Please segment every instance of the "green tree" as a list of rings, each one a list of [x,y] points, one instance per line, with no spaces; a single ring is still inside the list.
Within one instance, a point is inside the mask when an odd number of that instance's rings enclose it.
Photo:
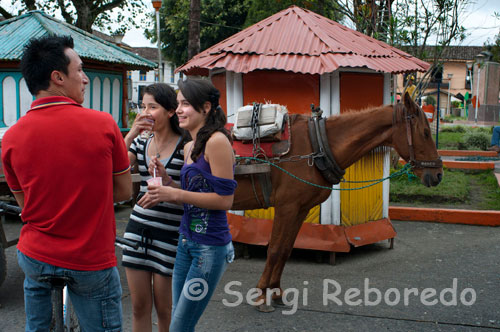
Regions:
[[[464,17],[469,6],[474,0],[398,0],[394,11],[393,30],[391,39],[393,44],[398,47],[403,49],[418,58],[430,62],[432,65],[429,71],[422,76],[418,82],[415,82],[418,88],[417,93],[417,99],[421,94],[433,80],[433,75],[439,72],[438,68],[442,66],[447,54],[449,47],[452,43],[460,43],[467,37],[467,33],[462,24]]]
[[[342,14],[352,22],[358,31],[383,41],[406,51],[416,57],[432,63],[432,67],[416,84],[418,88],[418,93],[424,91],[432,79],[431,74],[437,72],[436,68],[440,66],[448,48],[453,43],[459,43],[465,39],[466,31],[462,24],[464,15],[468,7],[474,0],[333,0]]]
[[[344,16],[338,11],[339,7],[336,1],[314,0],[277,0],[273,1],[265,0],[249,0],[250,3],[247,17],[245,22],[244,27],[248,27],[272,15],[293,5],[295,5],[312,11],[333,20],[338,21]]]
[[[488,41],[485,46],[492,54],[492,60],[496,62],[500,62],[500,30],[499,32],[495,37],[494,41],[491,43]]]
[[[292,5],[296,5],[311,10],[329,18],[337,20],[341,17],[331,1],[319,0],[276,0],[272,1],[266,0],[203,0],[201,4],[200,33],[200,50],[202,51],[247,27]],[[162,41],[162,50],[166,59],[177,65],[185,63],[188,59],[188,43],[190,16],[189,9],[192,1],[186,0],[164,0],[160,13],[160,33]],[[156,42],[156,27],[146,30],[146,35],[151,41]],[[196,44],[193,40],[192,45]]]
[[[86,31],[91,32],[93,28],[97,28],[101,30],[106,30],[111,33],[124,33],[129,27],[139,27],[139,23],[136,19],[139,14],[143,13],[145,5],[144,0],[61,0],[53,1],[47,0],[43,1],[31,0],[12,0],[11,7],[7,8],[0,7],[0,13],[6,18],[10,18],[21,14],[30,10],[41,10],[51,15],[60,14],[67,23],[74,25]],[[117,26],[113,32],[111,26]]]
[[[248,4],[247,0],[205,0],[201,2],[200,25],[200,49],[201,51],[240,31],[246,17],[248,9]],[[188,58],[188,36],[190,0],[164,0],[160,12],[160,32],[162,44],[162,52],[166,59],[177,66],[186,62]],[[156,26],[145,31],[146,37],[156,43]]]

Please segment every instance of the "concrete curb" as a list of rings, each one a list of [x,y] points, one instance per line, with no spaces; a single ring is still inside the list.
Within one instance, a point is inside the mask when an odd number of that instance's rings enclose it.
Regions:
[[[439,155],[444,156],[476,156],[493,157],[497,157],[498,153],[493,151],[489,151],[469,150],[438,150]]]
[[[394,206],[389,208],[389,216],[391,220],[420,221],[424,221],[448,223],[489,226],[500,226],[500,211],[492,210],[474,210],[452,209],[423,208],[403,207],[398,207]]]
[[[482,170],[495,169],[495,163],[493,162],[487,162],[465,161],[459,161],[443,160],[443,165],[451,169],[473,169]],[[405,160],[401,159],[399,161],[403,166],[407,163]]]
[[[475,169],[482,170],[495,169],[495,163],[493,162],[487,162],[465,161],[456,161],[444,160],[443,162],[444,166],[445,166],[452,169]]]

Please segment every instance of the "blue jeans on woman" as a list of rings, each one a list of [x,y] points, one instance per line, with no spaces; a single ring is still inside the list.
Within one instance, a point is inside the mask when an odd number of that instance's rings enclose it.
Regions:
[[[222,246],[216,246],[200,244],[186,238],[181,233],[179,240],[173,274],[172,285],[172,315],[170,327],[170,332],[189,332],[193,331],[200,317],[207,306],[210,299],[228,264],[232,262],[234,258],[234,248],[232,242]]]
[[[41,276],[62,276],[72,278],[68,285],[68,292],[80,324],[81,330],[85,332],[103,331],[110,332],[117,332],[122,330],[122,311],[121,300],[122,292],[119,274],[116,267],[97,271],[81,271],[66,269],[38,261],[25,255],[18,250],[18,262],[25,274],[24,287],[24,293],[26,317],[26,332],[39,331],[49,331],[52,316],[51,287],[50,283],[38,281]]]

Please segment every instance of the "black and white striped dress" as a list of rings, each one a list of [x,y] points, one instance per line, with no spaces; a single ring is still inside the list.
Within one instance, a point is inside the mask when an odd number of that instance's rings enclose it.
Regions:
[[[136,203],[133,209],[123,238],[139,242],[142,244],[137,250],[130,248],[123,250],[122,266],[149,271],[168,276],[172,276],[178,241],[178,232],[183,212],[183,206],[169,203],[163,202],[149,209],[144,209]],[[138,198],[147,192],[147,180],[152,177],[148,172],[149,156],[145,153],[152,139],[145,140],[138,137],[132,142],[129,151],[136,155],[138,166],[138,170],[141,177],[140,190]],[[168,158],[161,160],[167,171],[175,183],[180,184],[180,171],[184,163],[183,154],[183,142],[181,137],[172,155]]]

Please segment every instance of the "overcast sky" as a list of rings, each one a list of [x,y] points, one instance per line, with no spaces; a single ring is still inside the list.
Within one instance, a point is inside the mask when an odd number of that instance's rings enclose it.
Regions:
[[[464,25],[467,30],[467,32],[472,34],[461,44],[467,46],[481,46],[488,40],[493,41],[495,36],[500,32],[500,21],[494,18],[493,13],[494,12],[500,13],[500,0],[477,0],[475,4],[471,5],[467,13],[464,14]]]

